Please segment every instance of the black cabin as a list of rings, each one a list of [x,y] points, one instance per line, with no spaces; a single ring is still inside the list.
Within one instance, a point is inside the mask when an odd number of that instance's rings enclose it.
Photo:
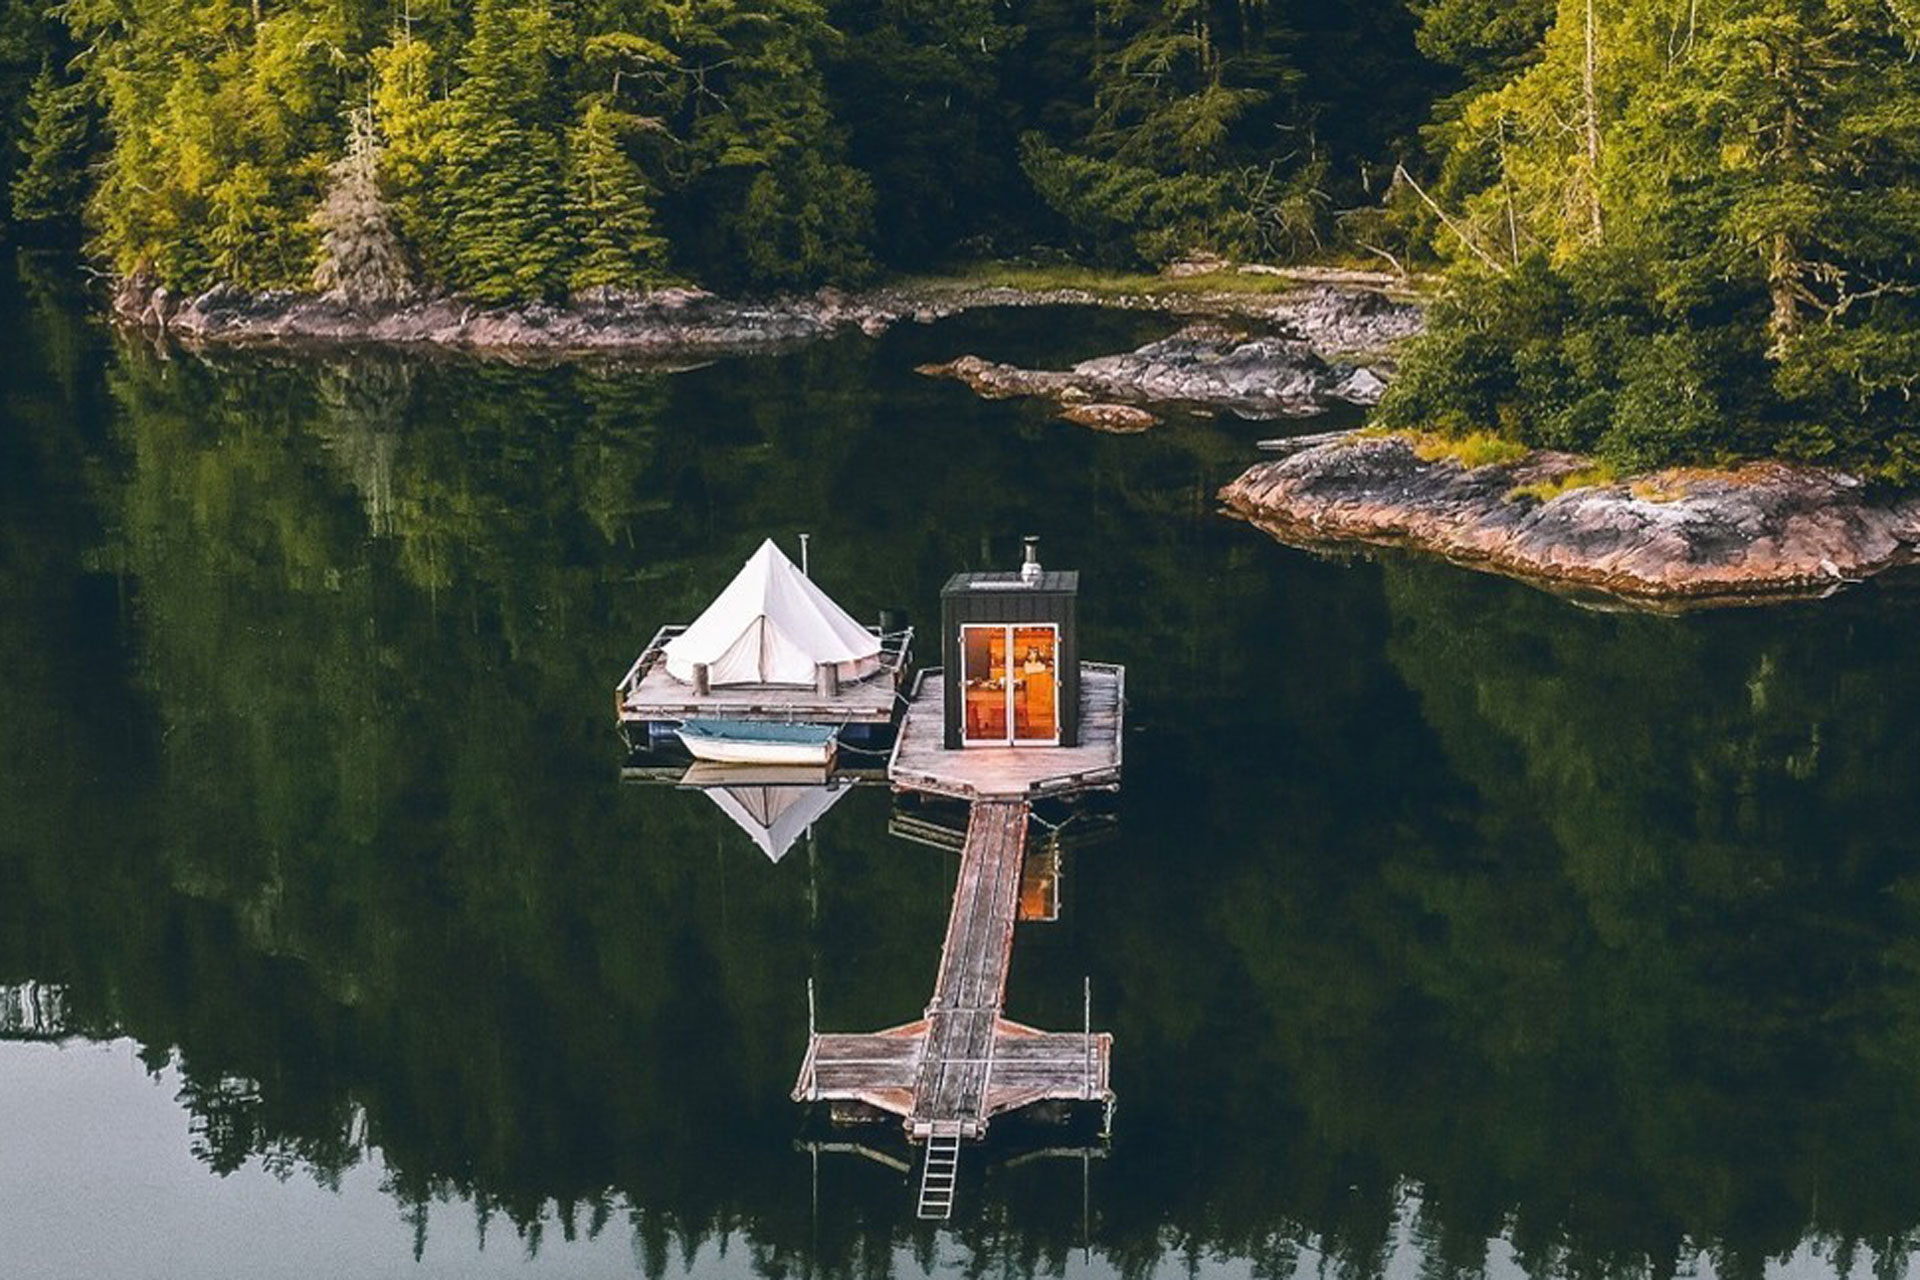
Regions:
[[[1078,571],[1043,571],[1035,556],[1037,539],[1028,538],[1022,570],[1012,573],[961,573],[950,578],[941,592],[945,747],[988,746],[1033,747],[1079,745],[1080,675],[1076,620]]]

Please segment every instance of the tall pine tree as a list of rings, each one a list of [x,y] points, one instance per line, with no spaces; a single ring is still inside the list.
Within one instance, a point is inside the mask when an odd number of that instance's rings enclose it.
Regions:
[[[85,84],[63,83],[45,66],[33,84],[25,104],[25,129],[19,145],[25,160],[14,176],[11,188],[12,215],[19,222],[47,227],[77,225],[83,201],[86,163],[92,131],[92,110]]]
[[[651,183],[625,148],[627,135],[658,128],[658,123],[615,111],[602,102],[591,101],[569,137],[568,213],[578,248],[568,279],[573,291],[601,288],[638,288],[657,282],[664,274],[666,240],[655,230]]]
[[[560,118],[560,90],[553,73],[553,62],[572,51],[572,31],[542,0],[481,0],[475,11],[473,33],[462,60],[463,79],[448,98],[441,208],[449,283],[474,297],[491,301],[556,294],[565,289],[567,243],[562,141],[553,122]]]

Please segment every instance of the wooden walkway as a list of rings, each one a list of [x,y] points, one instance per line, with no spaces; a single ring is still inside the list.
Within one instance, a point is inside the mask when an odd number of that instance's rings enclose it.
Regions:
[[[940,672],[922,672],[906,711],[887,770],[894,789],[958,798],[970,802],[959,873],[933,996],[921,1020],[868,1035],[811,1032],[793,1098],[900,1116],[911,1138],[924,1144],[918,1210],[921,1219],[943,1220],[950,1216],[957,1187],[961,1141],[983,1137],[992,1117],[1044,1102],[1099,1102],[1111,1113],[1111,1036],[1085,1027],[1081,1033],[1049,1033],[1006,1020],[1004,1007],[1015,923],[1020,914],[1031,801],[1037,798],[1119,786],[1125,699],[1123,668],[1084,662],[1081,667],[1081,746],[944,750]],[[942,827],[915,818],[906,824],[909,837],[953,847]],[[1053,861],[1036,899],[1057,891],[1057,845]],[[1041,916],[1057,916],[1057,902]]]
[[[1047,1100],[1109,1102],[1110,1034],[1048,1033],[1002,1017],[1028,826],[1028,807],[1024,801],[981,801],[972,806],[960,872],[933,997],[923,1019],[874,1034],[813,1034],[793,1095],[797,1101],[855,1102],[903,1117],[911,1137],[924,1140],[943,1133],[977,1140],[994,1116]]]
[[[938,1121],[955,1121],[964,1137],[976,1137],[985,1130],[988,1080],[1009,970],[1029,807],[1023,802],[982,802],[973,806],[933,1000],[927,1010],[929,1028],[907,1127],[917,1136],[925,1136]]]

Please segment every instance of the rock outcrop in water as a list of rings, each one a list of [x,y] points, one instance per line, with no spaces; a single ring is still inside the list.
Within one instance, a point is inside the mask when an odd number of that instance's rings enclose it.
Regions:
[[[1353,541],[1415,547],[1498,572],[1645,601],[1719,605],[1784,594],[1819,594],[1915,558],[1920,539],[1920,496],[1881,494],[1854,477],[1827,469],[1759,462],[1728,471],[1674,470],[1622,483],[1575,488],[1543,501],[1515,490],[1562,480],[1589,462],[1571,455],[1540,452],[1514,464],[1466,468],[1454,459],[1423,460],[1405,437],[1355,434],[1256,465],[1221,490],[1227,508],[1292,545]]]
[[[1336,403],[1369,405],[1377,401],[1386,384],[1379,374],[1364,365],[1329,362],[1310,340],[1297,336],[1255,335],[1206,320],[1129,353],[1092,358],[1063,371],[1029,370],[968,355],[947,363],[922,366],[918,371],[929,376],[955,378],[988,397],[1037,396],[1068,403],[1093,399],[1138,403],[1177,403],[1228,409],[1253,418],[1315,415]]]
[[[1101,431],[1118,434],[1137,433],[1158,424],[1159,419],[1149,411],[1130,405],[1107,403],[1080,403],[1068,405],[1058,416],[1067,421]]]

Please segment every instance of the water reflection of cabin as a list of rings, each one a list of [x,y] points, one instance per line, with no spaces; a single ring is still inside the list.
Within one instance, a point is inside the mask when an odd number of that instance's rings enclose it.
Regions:
[[[945,745],[948,750],[971,746],[1079,746],[1080,667],[1075,616],[1079,574],[1074,571],[1029,571],[1020,573],[961,573],[950,578],[942,592]]]

